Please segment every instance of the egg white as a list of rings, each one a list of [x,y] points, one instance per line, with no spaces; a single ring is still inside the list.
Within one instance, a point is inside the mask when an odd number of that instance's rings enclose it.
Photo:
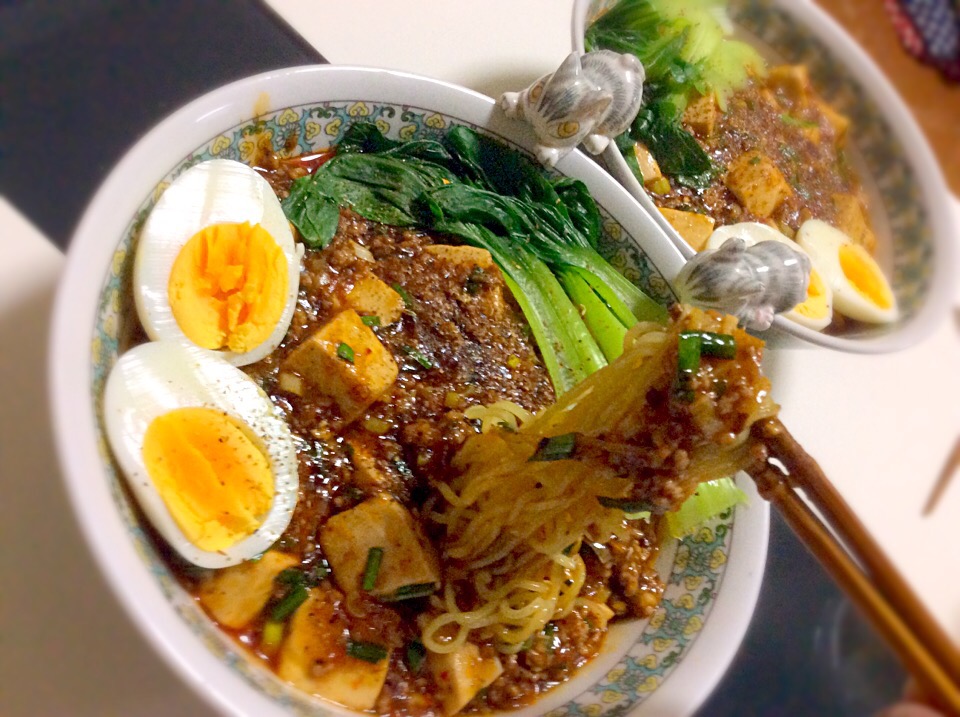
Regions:
[[[852,319],[870,323],[890,323],[897,320],[899,313],[896,297],[890,289],[892,303],[890,307],[881,307],[853,285],[840,265],[839,250],[843,245],[852,245],[853,241],[847,234],[825,222],[813,219],[805,222],[798,230],[797,241],[805,250],[832,290],[837,311]],[[879,266],[871,256],[865,254],[862,259],[865,267],[890,290],[889,283]]]
[[[173,316],[168,294],[168,284],[173,265],[182,248],[196,233],[209,226],[221,223],[241,223],[260,224],[276,241],[287,261],[288,283],[284,308],[274,330],[263,342],[245,352],[217,351],[224,359],[235,365],[244,365],[258,361],[271,353],[281,342],[289,326],[295,307],[299,286],[302,246],[296,243],[279,201],[267,181],[249,166],[232,160],[216,159],[199,163],[180,174],[164,192],[150,213],[141,231],[134,267],[133,284],[138,315],[149,337],[154,340],[173,339],[190,342]]]
[[[722,226],[714,230],[705,245],[705,249],[718,249],[728,238],[737,237],[742,238],[747,246],[752,246],[763,241],[774,241],[786,244],[796,251],[809,255],[797,242],[793,241],[771,226],[757,222],[744,222],[735,224]],[[833,292],[828,282],[811,259],[812,264],[823,280],[825,295],[825,301],[827,310],[823,316],[817,317],[806,316],[795,309],[780,314],[785,318],[805,327],[814,330],[819,331],[825,328],[831,323],[833,316]]]
[[[250,377],[212,352],[195,346],[173,341],[156,341],[140,345],[123,354],[109,375],[104,392],[104,421],[108,440],[127,481],[148,519],[173,548],[188,561],[202,567],[221,568],[236,564],[262,553],[277,540],[289,524],[297,499],[299,483],[295,441],[289,428],[268,397]],[[225,412],[249,429],[251,436],[267,456],[274,481],[274,496],[270,510],[260,527],[252,534],[222,551],[212,552],[199,548],[186,537],[174,520],[148,473],[143,456],[144,435],[153,419],[174,409],[187,407],[206,407]]]

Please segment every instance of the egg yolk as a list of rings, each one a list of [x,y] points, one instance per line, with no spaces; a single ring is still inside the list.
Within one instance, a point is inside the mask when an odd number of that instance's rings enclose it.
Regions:
[[[810,273],[807,294],[807,298],[801,303],[794,307],[794,311],[806,317],[813,319],[822,318],[828,313],[829,309],[827,305],[826,288],[825,284],[820,274],[813,268]]]
[[[256,347],[270,336],[279,321],[285,307],[288,280],[286,259],[281,249],[271,235],[259,225],[225,223],[209,226],[196,233],[181,249],[173,265],[168,285],[169,300],[174,317],[184,334],[196,345],[213,350],[227,349],[240,354]]]
[[[195,546],[208,551],[222,550],[249,536],[259,527],[270,508],[274,492],[274,484],[268,459],[246,434],[239,423],[221,411],[200,407],[177,408],[155,418],[147,428],[142,451],[147,471],[173,518],[184,534]]]
[[[892,307],[894,302],[892,292],[876,263],[863,247],[859,245],[852,244],[841,246],[838,251],[839,263],[844,274],[854,289],[872,303],[881,308],[888,309]]]

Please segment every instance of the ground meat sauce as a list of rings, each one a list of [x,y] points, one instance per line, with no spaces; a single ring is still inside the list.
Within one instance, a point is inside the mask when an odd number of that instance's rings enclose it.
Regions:
[[[707,134],[694,132],[699,142],[721,170],[746,153],[756,151],[771,159],[793,190],[769,216],[757,216],[749,211],[725,183],[725,172],[720,170],[705,189],[692,189],[675,183],[669,192],[652,197],[658,206],[685,211],[693,211],[711,216],[718,226],[750,221],[769,222],[791,237],[805,220],[815,218],[843,227],[834,198],[841,195],[859,196],[860,188],[845,156],[842,132],[832,119],[836,117],[827,106],[807,94],[802,96],[755,79],[729,99],[726,110],[718,115],[715,128]]]
[[[326,249],[305,251],[296,310],[286,337],[273,355],[245,368],[281,411],[298,442],[300,488],[298,503],[289,527],[274,547],[296,558],[307,574],[325,565],[318,533],[329,518],[383,492],[401,501],[418,521],[425,522],[427,507],[439,498],[431,486],[446,479],[451,458],[479,424],[464,417],[466,408],[507,399],[533,412],[551,403],[555,394],[531,335],[497,268],[472,267],[424,251],[435,243],[452,243],[445,238],[373,223],[342,209],[338,232]],[[347,306],[347,295],[360,277],[372,273],[402,294],[407,305],[399,321],[373,329],[400,367],[393,387],[360,417],[346,423],[333,400],[308,390],[300,394],[283,389],[283,362],[300,343]],[[383,715],[435,715],[441,712],[429,670],[412,671],[403,649],[419,636],[418,615],[428,609],[428,598],[384,604],[366,595],[351,602],[328,573],[315,588],[351,640],[376,643],[390,649],[390,669],[374,710]],[[527,705],[545,690],[562,681],[599,652],[605,631],[580,607],[569,616],[551,624],[519,655],[501,656],[504,673],[466,707],[467,712]],[[653,609],[643,595],[659,597],[662,587],[654,569],[656,551],[650,538],[633,532],[601,562],[585,546],[590,590],[614,591],[620,616],[647,616]],[[257,166],[282,198],[293,180],[314,170],[326,155],[288,158],[266,151]],[[277,668],[277,651],[260,648],[266,611],[250,625],[227,632],[273,668]],[[195,593],[207,573],[169,558],[184,585]],[[373,459],[379,479],[373,482],[353,461],[357,450]],[[342,644],[317,663],[331,670],[345,652]],[[283,587],[277,584],[270,605],[283,596]]]

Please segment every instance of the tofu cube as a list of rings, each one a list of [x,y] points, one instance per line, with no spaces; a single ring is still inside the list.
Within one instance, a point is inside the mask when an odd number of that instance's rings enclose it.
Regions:
[[[405,308],[403,299],[399,293],[373,274],[366,274],[357,282],[347,296],[347,304],[361,315],[370,315],[379,317],[381,324],[386,325],[394,323],[400,319]]]
[[[660,208],[660,212],[687,243],[696,251],[702,251],[714,229],[715,220],[711,217],[696,212],[677,210],[666,208]]]
[[[284,569],[295,567],[299,562],[294,556],[275,551],[268,551],[259,560],[246,562],[216,571],[200,585],[198,592],[199,601],[206,611],[221,625],[234,629],[242,628],[256,618],[271,597],[276,576]]]
[[[371,490],[386,490],[391,483],[391,479],[378,465],[375,457],[363,444],[355,442],[349,442],[351,453],[350,461],[353,469],[353,484],[362,489]]]
[[[634,154],[636,159],[645,185],[658,179],[663,176],[658,164],[650,151],[644,144],[638,142],[634,144]]]
[[[368,592],[377,597],[391,597],[398,589],[415,585],[439,584],[440,576],[438,562],[431,545],[418,531],[413,517],[405,507],[394,499],[381,495],[365,501],[356,507],[330,517],[320,532],[320,542],[339,588],[350,594],[359,594],[363,589],[362,585],[369,553],[372,548],[381,548],[382,556],[374,585]]]
[[[462,276],[471,276],[478,271],[489,274],[496,274],[499,278],[499,269],[487,250],[475,247],[436,244],[426,247],[425,252],[439,259],[458,266],[462,271]],[[504,314],[506,307],[502,292],[502,283],[486,282],[483,289],[474,297],[484,314],[496,320]],[[468,278],[464,288],[468,287],[472,280]]]
[[[863,204],[856,195],[848,193],[832,194],[831,198],[836,212],[835,226],[849,236],[853,242],[862,246],[870,253],[874,252],[876,245],[876,237],[871,228],[870,223]]]
[[[306,693],[321,697],[358,711],[372,710],[383,687],[389,666],[389,656],[375,663],[354,658],[346,654],[344,637],[345,625],[335,614],[334,605],[326,600],[320,590],[312,589],[308,598],[296,611],[290,620],[288,631],[279,655],[278,675]]]
[[[770,69],[766,79],[766,86],[775,92],[782,103],[790,107],[803,106],[807,101],[810,95],[811,87],[808,71],[806,65],[781,65]]]
[[[339,407],[344,420],[349,422],[361,416],[368,407],[387,392],[397,378],[398,368],[395,360],[370,327],[364,325],[358,313],[351,308],[338,314],[305,340],[288,357],[281,368],[294,371],[319,392],[333,398]]]
[[[761,152],[754,150],[741,155],[730,164],[724,181],[726,185],[734,194],[747,211],[760,218],[768,218],[782,202],[792,194],[792,188],[772,160]]]
[[[714,132],[720,114],[720,110],[714,94],[710,93],[699,97],[688,104],[683,115],[683,122],[693,133],[702,138],[710,137]]]
[[[435,244],[426,247],[423,251],[438,258],[454,263],[462,264],[487,270],[493,268],[495,264],[489,252],[483,248],[467,246]]]
[[[820,112],[827,120],[834,130],[835,134],[835,142],[838,147],[843,146],[846,140],[847,134],[850,124],[849,118],[836,110],[832,106],[825,102],[817,100],[817,105]]]
[[[445,715],[454,715],[464,708],[477,693],[494,682],[504,670],[497,656],[485,658],[480,655],[479,647],[472,643],[465,643],[461,648],[447,654],[428,653],[427,662],[438,688],[438,696]]]

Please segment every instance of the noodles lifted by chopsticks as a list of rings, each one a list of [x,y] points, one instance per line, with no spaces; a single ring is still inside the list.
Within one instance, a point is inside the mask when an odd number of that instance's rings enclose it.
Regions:
[[[422,639],[429,650],[442,653],[457,650],[474,630],[506,653],[516,652],[550,621],[565,617],[578,606],[602,616],[611,614],[606,605],[580,595],[586,569],[578,551],[582,541],[606,543],[622,529],[625,513],[646,509],[655,516],[677,508],[704,481],[729,476],[765,458],[762,445],[750,436],[752,423],[777,414],[760,366],[763,343],[736,327],[736,319],[687,307],[676,307],[670,325],[639,324],[626,335],[624,355],[560,397],[556,403],[517,428],[487,431],[469,439],[454,460],[457,477],[439,488],[446,502],[434,518],[445,527],[445,594],[435,607],[439,612],[426,625]],[[703,356],[693,370],[679,371],[679,344],[695,331],[734,336],[736,351],[729,359]]]

